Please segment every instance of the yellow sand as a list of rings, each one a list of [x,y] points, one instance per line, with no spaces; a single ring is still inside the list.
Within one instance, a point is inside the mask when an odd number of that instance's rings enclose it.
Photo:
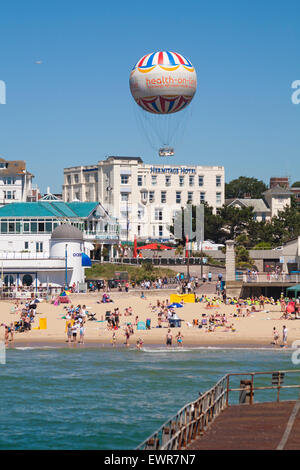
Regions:
[[[223,305],[219,308],[206,309],[204,304],[200,303],[190,304],[184,304],[184,308],[176,309],[176,314],[183,320],[181,329],[171,328],[175,344],[175,336],[180,330],[183,336],[183,345],[213,346],[218,345],[228,346],[232,345],[249,346],[269,346],[273,338],[273,326],[277,328],[280,336],[279,343],[282,342],[282,328],[285,324],[288,329],[288,343],[289,347],[296,340],[300,339],[300,321],[294,321],[280,320],[281,314],[279,306],[265,305],[265,311],[256,313],[250,317],[242,318],[230,318],[228,314],[236,312],[236,307]],[[104,319],[106,311],[119,307],[121,314],[120,324],[122,328],[116,331],[117,345],[123,345],[125,340],[123,325],[127,322],[134,322],[137,314],[140,321],[146,322],[146,318],[151,318],[151,330],[137,331],[134,326],[134,334],[130,338],[130,344],[134,345],[138,338],[143,338],[144,345],[157,344],[164,345],[167,332],[167,323],[163,323],[164,328],[157,328],[157,313],[151,312],[150,303],[156,304],[156,299],[165,300],[169,297],[166,293],[160,291],[152,295],[145,293],[146,298],[142,299],[135,293],[110,293],[114,303],[106,304],[98,303],[102,294],[70,294],[72,305],[85,304],[89,312],[96,313],[98,320]],[[14,344],[23,343],[31,344],[36,343],[42,344],[53,343],[66,344],[66,322],[62,317],[66,312],[64,303],[57,307],[44,301],[38,304],[36,320],[32,327],[35,328],[39,326],[39,318],[47,318],[47,328],[43,330],[37,329],[22,333],[15,333]],[[202,313],[225,313],[230,323],[234,324],[236,331],[224,331],[223,327],[217,328],[216,332],[210,332],[194,327],[189,327],[186,322],[192,323],[194,319],[201,319]],[[85,344],[96,343],[100,344],[111,343],[112,331],[106,328],[106,322],[101,323],[86,321]],[[8,324],[19,319],[19,315],[10,313],[14,301],[1,301],[0,306],[0,323]],[[125,308],[131,306],[133,310],[133,316],[124,316]],[[4,328],[0,327],[0,340],[4,339]]]

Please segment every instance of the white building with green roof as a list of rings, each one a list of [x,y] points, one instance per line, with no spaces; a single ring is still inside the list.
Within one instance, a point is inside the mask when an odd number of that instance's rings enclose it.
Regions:
[[[56,268],[64,269],[64,259],[60,260],[51,258],[51,238],[53,233],[60,226],[75,228],[82,233],[81,252],[89,257],[96,244],[107,244],[111,247],[118,242],[118,227],[114,220],[110,218],[101,205],[96,202],[76,202],[66,203],[56,199],[44,201],[11,203],[0,208],[0,260],[2,264],[3,278],[6,284],[17,283],[22,286],[22,280],[25,274],[28,283],[32,278],[39,285],[43,285],[49,281],[44,276],[36,274],[43,268],[44,272],[54,272]],[[56,284],[61,285],[61,274],[51,279],[58,278]],[[68,244],[67,238],[63,243]]]

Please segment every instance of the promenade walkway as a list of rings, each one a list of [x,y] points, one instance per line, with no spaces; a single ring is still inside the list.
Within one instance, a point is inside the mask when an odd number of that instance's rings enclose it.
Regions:
[[[186,450],[296,450],[300,450],[300,402],[290,401],[277,403],[262,403],[251,405],[236,405],[226,408],[215,420],[211,426],[204,434],[204,435],[189,445]]]

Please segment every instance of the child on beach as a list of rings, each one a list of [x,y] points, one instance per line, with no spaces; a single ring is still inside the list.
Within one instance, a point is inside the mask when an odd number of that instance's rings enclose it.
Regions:
[[[177,342],[178,347],[182,347],[183,345],[183,336],[180,331],[179,331],[177,335],[176,334]]]

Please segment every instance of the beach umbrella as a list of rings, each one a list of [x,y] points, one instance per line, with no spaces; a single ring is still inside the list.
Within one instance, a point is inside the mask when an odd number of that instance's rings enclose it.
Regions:
[[[174,303],[170,305],[169,304],[168,308],[183,308],[183,305],[179,303]]]
[[[152,243],[152,244],[145,245],[138,248],[140,250],[169,250],[174,248],[168,246],[156,243]]]

